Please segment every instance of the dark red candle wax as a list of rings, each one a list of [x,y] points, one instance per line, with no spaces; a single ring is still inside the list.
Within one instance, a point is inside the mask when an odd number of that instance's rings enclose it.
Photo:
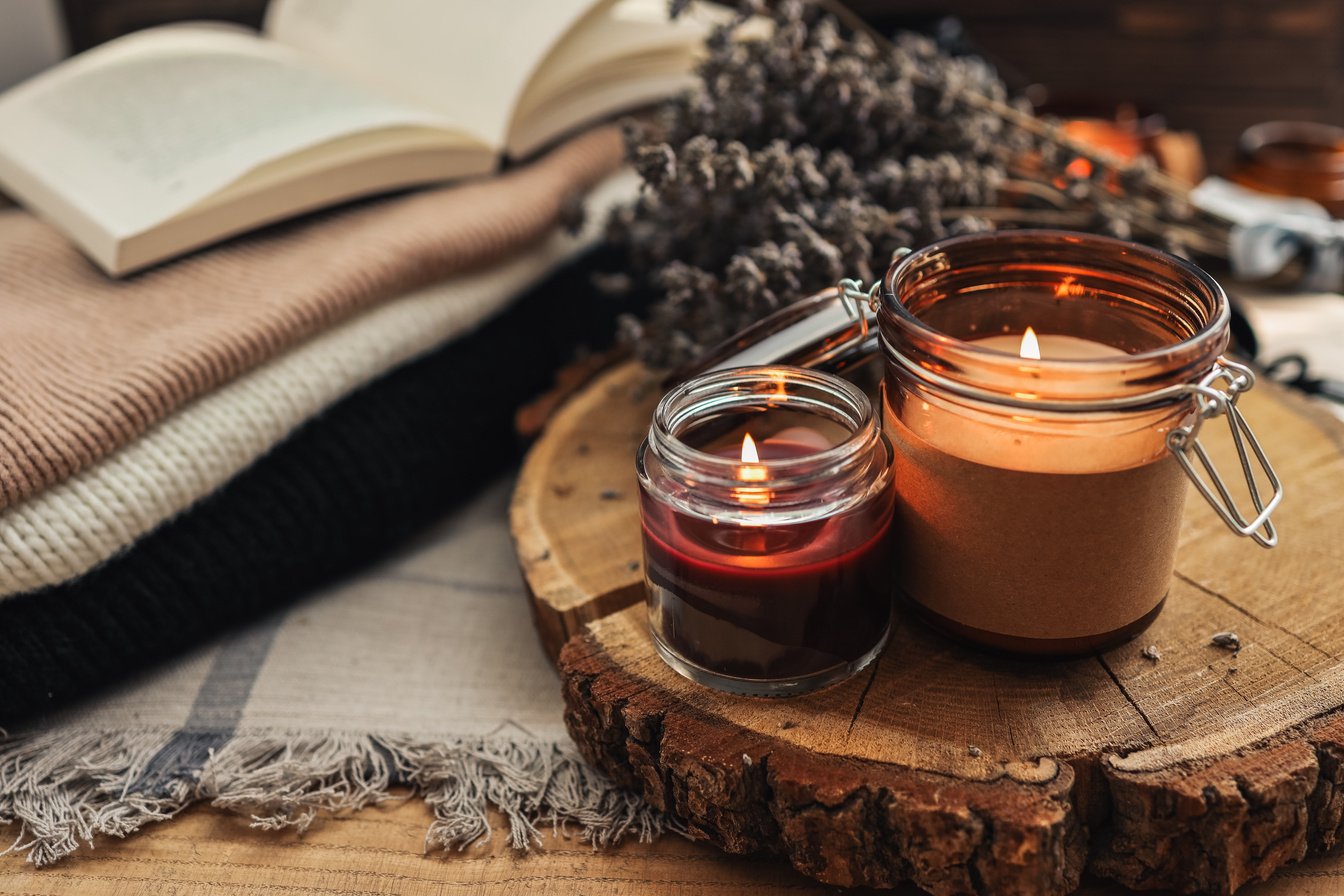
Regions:
[[[796,522],[769,521],[758,525],[696,517],[643,496],[645,567],[652,627],[671,652],[717,675],[762,680],[801,679],[860,660],[880,642],[891,614],[890,533],[892,502],[889,491],[840,513]],[[817,453],[818,442],[793,441],[787,433],[758,442],[760,463]],[[744,502],[769,504],[769,477],[744,480]],[[715,453],[736,457],[737,449],[718,448]]]

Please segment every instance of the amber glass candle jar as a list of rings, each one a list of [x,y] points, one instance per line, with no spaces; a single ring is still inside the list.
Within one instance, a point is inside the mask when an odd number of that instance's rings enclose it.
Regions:
[[[1274,121],[1255,125],[1243,132],[1238,142],[1238,160],[1230,179],[1248,188],[1276,195],[1304,197],[1320,203],[1335,217],[1344,216],[1344,128],[1312,122]]]
[[[1188,387],[1209,373],[1229,341],[1229,311],[1223,290],[1207,274],[1180,259],[1133,244],[1096,236],[1050,231],[1017,231],[952,238],[907,256],[886,272],[879,318],[885,361],[885,428],[895,448],[897,580],[904,598],[936,626],[981,644],[1020,653],[1065,656],[1103,649],[1136,635],[1158,615],[1168,591],[1187,486],[1186,475],[1168,448],[1168,435],[1196,412]]]
[[[892,518],[891,448],[864,393],[838,377],[799,368],[777,366],[737,368],[703,375],[671,390],[657,406],[647,439],[637,452],[649,622],[657,650],[673,669],[697,682],[738,694],[781,695],[801,693],[844,679],[873,661],[887,639],[893,601],[890,534]]]

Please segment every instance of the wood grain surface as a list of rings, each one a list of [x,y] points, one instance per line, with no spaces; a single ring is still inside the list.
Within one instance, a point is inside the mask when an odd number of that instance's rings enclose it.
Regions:
[[[554,661],[565,642],[582,631],[586,624],[644,599],[634,455],[646,434],[652,412],[661,395],[658,378],[635,363],[625,363],[597,378],[568,402],[549,420],[544,435],[531,449],[523,465],[511,504],[511,528],[518,557],[530,592],[536,626],[544,649]]]
[[[1233,536],[1196,496],[1189,501],[1170,599],[1159,621],[1137,643],[1071,663],[1037,664],[994,658],[948,641],[913,622],[901,621],[882,660],[864,675],[820,694],[789,700],[735,699],[693,685],[668,670],[653,651],[640,606],[612,611],[641,597],[636,490],[631,462],[657,391],[645,373],[627,365],[599,380],[557,417],[525,467],[513,507],[513,528],[547,648],[572,635],[562,659],[571,731],[590,758],[729,852],[784,851],[804,871],[830,883],[889,885],[910,877],[936,892],[1069,892],[1086,868],[1131,884],[1230,892],[1312,852],[1332,849],[1340,834],[1344,779],[1344,722],[1335,717],[1344,700],[1344,428],[1313,406],[1268,384],[1247,395],[1242,405],[1290,489],[1279,517],[1283,544],[1271,553]],[[1237,469],[1229,440],[1210,427],[1210,448],[1221,469]],[[1210,635],[1227,629],[1240,634],[1241,651],[1212,646]],[[1150,643],[1162,653],[1156,663],[1139,654]]]
[[[712,896],[872,894],[874,890],[838,890],[805,878],[777,857],[728,857],[712,846],[669,835],[652,844],[630,843],[616,849],[596,852],[583,843],[547,837],[541,848],[525,854],[514,853],[500,836],[484,845],[450,853],[423,853],[423,837],[431,816],[421,801],[412,799],[344,817],[320,820],[306,835],[251,830],[243,817],[203,807],[194,808],[169,824],[153,825],[129,839],[103,843],[52,868],[37,870],[15,855],[0,857],[0,894],[32,896],[214,896],[225,894],[298,894],[304,896]],[[1335,896],[1344,891],[1344,859],[1329,856],[1286,869],[1268,883],[1245,888],[1243,896]],[[1086,881],[1078,896],[1129,896],[1134,892],[1106,882]],[[915,887],[880,892],[901,896],[915,896]]]
[[[324,819],[304,835],[253,830],[242,817],[206,808],[192,809],[171,823],[153,826],[126,840],[105,842],[54,867],[38,870],[12,855],[0,862],[0,893],[51,896],[193,896],[224,893],[320,894],[424,896],[527,893],[584,896],[655,894],[662,896],[709,896],[782,892],[806,894],[831,892],[771,857],[731,859],[711,847],[669,835],[655,844],[631,844],[597,853],[586,843],[547,836],[543,847],[524,854],[511,850],[503,836],[459,852],[423,852],[424,834],[432,819],[422,800],[412,798],[344,817]]]

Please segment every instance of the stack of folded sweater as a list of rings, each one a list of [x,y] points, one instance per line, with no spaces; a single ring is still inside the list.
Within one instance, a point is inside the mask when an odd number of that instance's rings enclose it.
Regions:
[[[577,344],[610,331],[611,310],[587,288],[585,271],[571,267],[542,281],[595,241],[597,211],[582,234],[566,234],[559,223],[576,196],[586,194],[589,212],[624,196],[632,182],[619,173],[622,148],[613,128],[579,136],[546,156],[492,180],[384,199],[289,223],[121,281],[108,281],[45,225],[20,210],[0,210],[0,726],[87,693],[366,563],[440,515],[516,459],[512,417],[519,405],[542,390]]]

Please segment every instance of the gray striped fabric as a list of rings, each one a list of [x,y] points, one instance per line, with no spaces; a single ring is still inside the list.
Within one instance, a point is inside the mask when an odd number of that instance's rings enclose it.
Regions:
[[[539,836],[539,823],[575,821],[586,838],[605,843],[631,832],[649,838],[663,826],[657,815],[583,763],[571,749],[563,726],[558,680],[538,646],[507,529],[508,482],[499,482],[400,557],[100,699],[17,731],[0,743],[0,817],[9,821],[18,846],[40,865],[55,861],[100,835],[123,835],[203,799],[251,815],[259,827],[305,826],[322,812],[357,808],[387,798],[395,785],[412,784],[435,809],[430,842],[450,846],[488,834],[487,806],[494,805],[508,817],[511,842],[522,848]]]

